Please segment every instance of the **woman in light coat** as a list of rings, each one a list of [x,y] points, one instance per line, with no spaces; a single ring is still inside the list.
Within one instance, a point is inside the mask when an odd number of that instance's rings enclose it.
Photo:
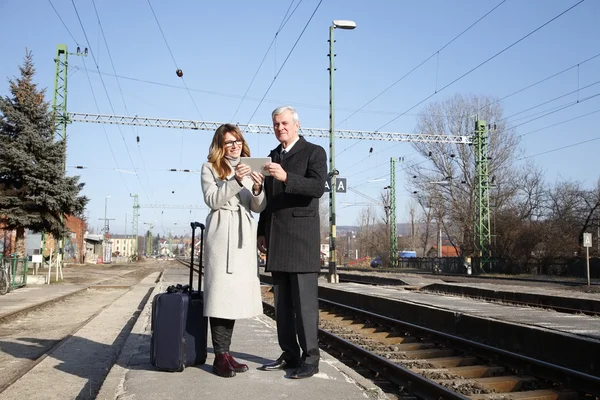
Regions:
[[[209,151],[208,160],[202,167],[201,180],[204,200],[210,209],[206,222],[204,273],[204,314],[209,318],[215,358],[213,365],[213,372],[222,377],[233,377],[238,372],[248,371],[247,365],[238,363],[229,352],[235,319],[248,318],[262,314],[262,309],[256,245],[257,224],[251,212],[260,213],[266,208],[266,198],[262,189],[264,177],[260,172],[252,172],[249,166],[240,163],[240,157],[250,156],[249,148],[240,131],[235,125],[225,124],[216,129]]]

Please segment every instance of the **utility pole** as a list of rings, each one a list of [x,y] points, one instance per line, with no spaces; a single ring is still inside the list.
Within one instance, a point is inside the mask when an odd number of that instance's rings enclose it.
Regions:
[[[139,210],[140,208],[138,194],[134,194],[133,196],[129,196],[134,198],[133,211],[132,225],[133,245],[134,247],[132,256],[133,255],[134,259],[137,258],[138,252],[138,226]]]
[[[110,263],[112,254],[112,242],[110,239],[110,234],[109,221],[115,218],[107,218],[107,201],[110,196],[105,196],[105,209],[104,218],[99,218],[99,220],[104,220],[104,229],[103,227],[104,235],[103,241],[104,243],[104,248],[103,263]]]
[[[336,178],[339,172],[335,167],[335,143],[334,94],[334,60],[335,56],[334,49],[334,30],[337,29],[351,30],[355,28],[357,24],[353,21],[341,20],[334,20],[332,24],[329,28],[329,87],[329,106],[330,116],[329,121],[330,125],[329,130],[329,147],[330,169],[329,173],[331,188],[329,198],[330,239],[329,254],[329,268],[328,281],[332,283],[339,283],[339,278],[336,267],[336,210],[335,206],[336,194]]]

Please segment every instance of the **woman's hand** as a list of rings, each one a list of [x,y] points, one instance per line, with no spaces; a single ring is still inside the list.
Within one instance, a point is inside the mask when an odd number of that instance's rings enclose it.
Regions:
[[[238,164],[236,168],[235,169],[235,173],[234,177],[241,186],[243,178],[251,173],[251,169],[248,165],[244,164]]]

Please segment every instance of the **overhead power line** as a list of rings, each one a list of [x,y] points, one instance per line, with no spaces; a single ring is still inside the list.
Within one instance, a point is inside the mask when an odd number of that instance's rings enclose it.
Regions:
[[[149,6],[162,36],[165,43],[170,54],[176,69],[176,72],[180,70],[164,33],[159,21],[153,8],[151,4],[150,0],[147,0]],[[198,114],[202,120],[203,118],[197,105],[182,75],[180,77]]]
[[[304,33],[313,18],[320,6],[323,0],[320,0],[301,32],[298,37],[284,61],[274,77],[271,83],[265,92],[259,103],[253,113],[249,119],[247,124],[249,124],[267,95],[287,61],[291,55]]]
[[[553,127],[579,119],[600,112],[600,109],[590,112],[565,120],[546,126],[526,133],[520,135],[518,136],[522,137]]]
[[[272,40],[259,65],[252,79],[240,101],[236,110],[234,114],[231,119],[231,121],[234,121],[241,106],[245,100],[248,93],[258,74],[261,69],[264,62],[279,34],[283,28],[287,23],[302,2],[302,0],[298,3],[288,18],[289,9],[290,10],[295,0],[292,0],[283,18],[281,23]]]
[[[375,130],[379,131],[399,118],[437,94],[460,80],[470,74],[497,57],[535,33],[573,9],[585,1],[586,0],[580,0],[580,1],[568,8],[522,37],[504,48],[458,77],[441,88],[417,103],[402,113]]]
[[[550,150],[535,154],[518,158],[517,161],[522,160],[523,160],[543,155],[562,150],[580,145],[598,140],[600,140],[600,136],[598,137],[582,141],[568,145],[563,146]]]
[[[531,88],[537,85],[547,81],[568,71],[574,68],[577,68],[586,63],[600,56],[600,53],[599,53],[585,60],[571,66],[551,75],[544,78],[536,82],[514,92],[484,106],[480,107],[478,111],[480,111],[486,108],[499,102],[515,95]]]
[[[115,77],[117,74],[116,70],[110,50],[103,28],[95,2],[95,0],[92,0],[92,2],[97,19],[98,23],[109,58],[110,63],[112,67]],[[142,161],[142,165],[149,185],[150,191],[152,198],[154,198],[153,191],[150,182],[151,182],[148,176],[144,158],[141,149],[138,135],[137,138],[138,150],[140,157]],[[124,97],[123,91],[118,78],[116,80],[121,98],[123,102],[125,110],[128,113],[127,103]],[[132,126],[132,131],[135,135],[135,133]],[[138,176],[140,183],[141,186],[141,181]],[[133,165],[134,169],[135,171],[135,165]]]
[[[76,6],[74,0],[71,0],[79,22],[80,26],[82,30],[90,53],[97,69],[100,69],[96,58],[91,46],[85,29]],[[118,129],[121,136],[127,153],[130,160],[133,168],[135,169],[135,164],[132,158],[121,128],[119,126]],[[111,109],[113,113],[115,113],[113,105],[111,100],[106,86],[102,77],[101,76],[101,81],[108,101]],[[145,195],[149,198],[147,194],[141,181],[137,175],[138,180]],[[96,103],[97,107],[99,105]],[[85,66],[85,60],[84,63]],[[108,141],[108,135],[107,138]],[[113,155],[114,158],[114,152]]]
[[[59,19],[71,37],[76,44],[79,45],[78,41],[76,40],[74,36],[71,32],[66,24],[56,9],[51,0],[48,0],[48,1]]]
[[[357,110],[336,125],[336,127],[342,124],[375,100],[392,88],[434,57],[438,55],[443,50],[451,44],[476,25],[503,4],[507,0],[503,0],[489,11],[478,19],[465,29],[444,45],[404,75],[403,76],[374,97],[362,106]]]

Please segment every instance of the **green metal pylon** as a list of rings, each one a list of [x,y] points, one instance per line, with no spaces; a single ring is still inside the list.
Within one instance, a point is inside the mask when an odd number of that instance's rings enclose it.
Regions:
[[[396,160],[392,157],[390,160],[390,214],[389,222],[390,224],[390,267],[397,267],[398,263],[398,242],[397,237],[396,214]]]
[[[54,134],[57,139],[64,141],[63,159],[62,161],[63,171],[66,171],[66,139],[67,137],[66,132],[69,121],[67,110],[67,97],[68,59],[68,55],[87,56],[87,48],[83,54],[78,46],[77,53],[68,53],[66,44],[58,44],[55,62],[56,68],[52,107],[52,114],[54,126]],[[46,233],[42,232],[42,237],[41,250],[43,256],[46,243]],[[63,254],[63,247],[64,239],[60,237],[59,244],[59,254]],[[64,215],[60,218],[64,219]]]
[[[490,219],[489,190],[490,186],[489,181],[488,141],[488,131],[486,128],[486,122],[482,120],[477,120],[473,137],[473,144],[475,151],[475,170],[474,215],[474,244],[475,256],[480,258],[481,269],[485,272],[485,268],[489,265],[491,256],[491,238]]]

